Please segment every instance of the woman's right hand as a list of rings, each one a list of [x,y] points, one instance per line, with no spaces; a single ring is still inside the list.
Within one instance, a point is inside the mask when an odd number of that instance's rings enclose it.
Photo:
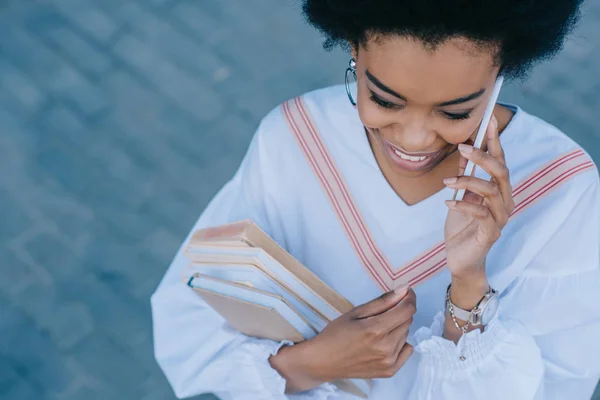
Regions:
[[[413,352],[413,347],[406,342],[413,315],[416,311],[416,298],[413,290],[405,287],[385,294],[367,303],[357,307],[328,324],[324,330],[313,338],[289,347],[284,347],[275,355],[270,358],[270,364],[287,380],[287,392],[292,393],[311,389],[325,382],[331,382],[342,379],[357,378],[367,379],[391,377],[403,366]]]

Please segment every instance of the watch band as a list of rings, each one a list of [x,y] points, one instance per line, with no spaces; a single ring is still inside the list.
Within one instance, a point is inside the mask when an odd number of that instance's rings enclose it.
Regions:
[[[471,311],[468,311],[458,307],[450,300],[448,302],[452,303],[453,309],[454,314],[456,318],[465,322],[470,320],[471,315]]]
[[[472,310],[465,310],[455,305],[452,301],[450,295],[450,291],[451,285],[449,285],[447,289],[446,300],[446,310],[450,313],[450,305],[453,316],[463,321],[468,322],[473,326],[477,326],[482,324],[482,315],[485,308],[490,299],[498,293],[492,288],[490,286],[488,290],[482,298]]]

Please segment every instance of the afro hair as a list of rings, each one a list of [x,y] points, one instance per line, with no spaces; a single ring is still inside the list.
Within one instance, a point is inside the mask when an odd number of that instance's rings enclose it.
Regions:
[[[329,50],[338,45],[348,50],[349,45],[364,45],[371,37],[394,35],[416,38],[425,45],[433,48],[451,38],[462,37],[481,45],[489,45],[496,49],[496,59],[503,74],[509,78],[523,78],[536,62],[552,57],[562,48],[565,38],[572,30],[579,17],[582,0],[506,0],[502,1],[476,0],[303,0],[303,9],[306,19],[325,35],[324,47]]]

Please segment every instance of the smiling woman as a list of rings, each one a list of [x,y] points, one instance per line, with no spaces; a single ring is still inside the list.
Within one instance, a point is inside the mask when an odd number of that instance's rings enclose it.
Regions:
[[[535,62],[556,54],[577,18],[580,0],[508,0],[497,3],[454,0],[405,1],[399,0],[304,0],[305,17],[325,35],[325,48],[340,44],[349,50],[351,59],[345,77],[356,76],[356,82],[318,90],[287,101],[264,118],[237,173],[207,207],[192,230],[245,219],[252,220],[336,291],[357,306],[331,323],[314,338],[295,344],[247,337],[231,329],[218,314],[179,281],[186,264],[182,246],[152,298],[156,357],[180,398],[210,391],[225,399],[353,399],[353,395],[340,392],[331,382],[355,378],[376,378],[369,398],[377,400],[400,399],[589,399],[600,374],[600,211],[600,184],[596,168],[586,153],[562,132],[515,105],[495,104],[494,87],[499,77],[524,78]],[[488,107],[494,111],[481,149],[471,146]],[[469,160],[478,167],[473,175],[462,175]],[[467,191],[461,201],[452,200],[455,190]]]

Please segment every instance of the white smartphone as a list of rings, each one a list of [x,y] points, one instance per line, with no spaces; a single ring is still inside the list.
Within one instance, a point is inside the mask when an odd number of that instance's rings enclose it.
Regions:
[[[487,106],[473,145],[476,148],[481,148],[483,143],[488,126],[501,89],[503,84],[504,79],[503,76],[499,76],[494,86],[492,94]],[[472,176],[476,164],[469,160],[464,171],[463,176]],[[453,200],[462,201],[465,194],[465,189],[457,189],[454,194]]]

